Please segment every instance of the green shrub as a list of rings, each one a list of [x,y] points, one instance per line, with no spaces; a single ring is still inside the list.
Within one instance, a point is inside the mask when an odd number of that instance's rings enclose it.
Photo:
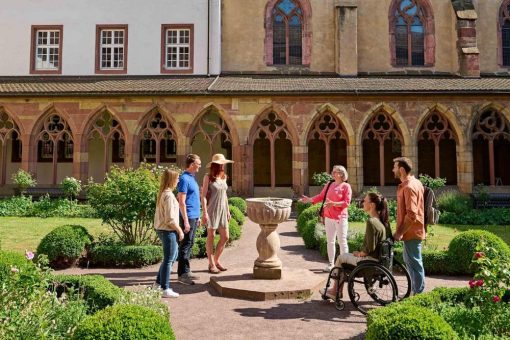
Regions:
[[[419,174],[419,179],[424,186],[427,186],[433,190],[438,189],[445,186],[446,182],[446,178],[437,177],[435,178],[429,176],[429,175]]]
[[[297,218],[299,218],[299,217],[304,210],[308,208],[313,204],[309,203],[306,203],[299,201],[297,201],[296,204]]]
[[[333,179],[331,175],[332,174],[330,174],[326,172],[322,172],[320,173],[314,173],[312,176],[312,183],[317,186],[322,186],[326,185],[329,181]]]
[[[109,267],[115,267],[119,266],[126,267],[132,267],[137,268],[157,263],[163,259],[163,251],[161,246],[155,245],[151,245],[129,246],[118,243],[110,245],[93,245],[89,251],[89,259],[91,264]]]
[[[33,203],[31,197],[23,196],[15,196],[0,200],[0,216],[28,216],[33,208]]]
[[[237,221],[240,226],[244,224],[245,218],[245,217],[241,210],[235,206],[231,205],[229,205],[230,213],[231,213],[231,217]]]
[[[145,307],[134,305],[116,305],[107,308],[84,320],[77,328],[74,335],[74,339],[85,340],[110,339],[110,340],[151,339],[157,339],[166,340],[175,338],[168,319]]]
[[[191,257],[194,258],[202,258],[207,257],[206,247],[207,237],[198,237],[200,238],[195,238],[195,241],[192,249],[192,253]],[[215,249],[220,239],[220,235],[216,234],[213,243]],[[230,243],[230,238],[229,241]]]
[[[426,308],[416,306],[396,303],[388,307],[373,310],[368,313],[366,340],[379,339],[395,340],[406,339],[458,339],[458,336],[449,324],[437,314]]]
[[[348,220],[351,222],[364,222],[368,217],[367,213],[361,208],[358,208],[355,202],[354,202],[349,205],[348,210]]]
[[[37,185],[36,181],[31,174],[27,172],[22,169],[18,169],[18,171],[12,175],[12,179],[14,184],[16,184],[22,194],[27,188],[33,187]]]
[[[471,265],[474,253],[477,251],[476,248],[480,240],[483,239],[489,247],[493,247],[499,254],[503,258],[510,260],[510,248],[503,240],[494,234],[483,230],[468,230],[470,231],[463,232],[453,238],[449,244],[448,253],[449,264],[451,273],[460,274],[474,274],[474,269]],[[492,253],[485,254],[490,258],[494,258],[494,254]]]
[[[120,297],[116,304],[131,305],[137,305],[149,308],[155,312],[159,315],[163,315],[167,320],[170,316],[169,309],[167,305],[161,301],[161,289],[154,289],[150,287],[145,287],[147,288],[135,291],[126,290]]]
[[[13,271],[17,270],[23,274],[29,274],[34,273],[35,267],[32,261],[28,261],[26,257],[20,254],[9,251],[0,250],[0,283],[4,282],[9,279],[13,277]]]
[[[239,197],[230,197],[228,200],[229,205],[235,206],[236,207],[244,214],[246,214],[247,207],[247,203],[246,202],[243,198]]]
[[[123,294],[123,290],[113,284],[104,277],[100,275],[54,275],[51,279],[51,285],[53,289],[56,289],[59,294],[71,288],[78,291],[83,297],[90,311],[92,312],[103,309],[116,303],[120,300]]]
[[[43,254],[47,256],[51,266],[54,268],[64,268],[73,265],[79,257],[83,254],[86,249],[92,242],[92,237],[84,227],[76,225],[64,225],[54,229],[42,239],[37,249],[37,254]]]
[[[60,182],[60,187],[63,191],[64,195],[70,199],[77,197],[80,192],[82,188],[81,183],[81,181],[73,177],[66,177]]]
[[[484,210],[475,209],[467,210],[461,213],[445,212],[440,215],[439,224],[449,224],[472,225],[510,225],[510,208],[490,208],[488,209],[482,209]]]
[[[449,256],[447,251],[439,250],[423,250],[422,254],[422,258],[425,271],[428,274],[452,274],[451,269],[449,265]],[[399,262],[404,263],[403,258],[403,249],[396,248],[394,251],[394,256]]]
[[[127,245],[140,245],[154,242],[157,238],[153,226],[156,198],[159,187],[158,169],[151,169],[149,165],[142,164],[138,169],[126,169],[113,166],[107,175],[104,184],[94,183],[88,186],[88,196],[90,205],[96,210],[103,222],[111,227],[114,232],[118,235],[123,243]]]
[[[456,214],[462,214],[472,209],[472,204],[470,198],[466,195],[462,193],[454,191],[446,191],[438,196],[437,201],[438,209],[443,213],[448,212]]]
[[[241,227],[240,226],[234,218],[231,218],[229,222],[229,242],[231,242],[237,240],[241,237],[242,231]]]
[[[304,229],[302,231],[302,235],[304,242],[306,248],[311,249],[319,249],[319,242],[317,238],[316,237],[316,230],[317,218],[307,221],[307,222]]]
[[[299,233],[301,234],[309,220],[318,218],[318,213],[320,209],[321,204],[315,204],[304,210],[300,215],[297,221],[297,228]]]

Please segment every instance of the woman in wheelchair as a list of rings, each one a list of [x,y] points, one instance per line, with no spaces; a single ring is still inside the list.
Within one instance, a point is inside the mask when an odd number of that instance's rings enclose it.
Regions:
[[[345,266],[355,266],[361,261],[372,261],[379,262],[380,245],[382,241],[392,236],[392,234],[389,222],[389,216],[387,202],[385,198],[380,194],[371,192],[366,195],[363,202],[363,209],[368,213],[369,217],[366,222],[366,228],[363,246],[360,251],[356,251],[339,255],[336,260],[335,267],[330,275],[339,275],[338,280],[332,280],[332,286],[321,289],[321,295],[336,300],[338,288],[338,298],[342,299],[343,286],[347,278],[344,271]]]

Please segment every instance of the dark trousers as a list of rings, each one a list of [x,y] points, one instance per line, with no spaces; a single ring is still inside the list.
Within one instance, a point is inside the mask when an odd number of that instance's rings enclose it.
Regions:
[[[194,243],[196,231],[198,224],[199,218],[188,218],[190,229],[188,233],[184,233],[184,238],[180,243],[178,257],[178,276],[189,273],[190,271],[190,264],[189,260],[192,252],[192,248]],[[184,223],[181,217],[180,220],[180,225],[184,232]]]

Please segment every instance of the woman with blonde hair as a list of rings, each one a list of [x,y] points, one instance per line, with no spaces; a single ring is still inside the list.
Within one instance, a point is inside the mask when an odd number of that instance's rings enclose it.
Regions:
[[[178,240],[181,241],[184,236],[183,230],[179,225],[179,204],[173,192],[177,185],[179,173],[169,169],[165,169],[161,177],[160,186],[157,198],[155,215],[154,220],[154,225],[157,234],[162,243],[164,256],[157,275],[156,283],[160,285],[163,292],[162,297],[169,297],[175,298],[180,295],[170,288],[170,276],[173,264],[177,258],[178,252]]]
[[[202,222],[207,228],[207,238],[206,249],[209,262],[209,272],[215,274],[227,270],[219,261],[220,257],[229,238],[229,231],[228,227],[230,218],[230,213],[228,203],[227,192],[228,186],[224,166],[229,163],[233,163],[233,161],[226,159],[223,154],[214,154],[212,160],[207,166],[210,172],[204,176],[202,191],[202,204],[203,209]],[[213,255],[214,245],[214,238],[217,229],[220,235],[220,239],[217,245],[215,253]]]

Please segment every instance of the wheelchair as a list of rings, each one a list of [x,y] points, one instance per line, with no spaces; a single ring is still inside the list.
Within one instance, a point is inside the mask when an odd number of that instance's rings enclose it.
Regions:
[[[326,293],[334,279],[337,284],[336,295],[334,299],[336,309],[341,311],[345,308],[345,304],[340,297],[340,286],[339,282],[343,275],[344,282],[347,286],[348,295],[354,307],[362,313],[367,314],[370,310],[408,297],[411,292],[411,280],[410,275],[405,266],[394,258],[393,253],[393,240],[389,239],[381,242],[380,245],[379,261],[367,260],[360,261],[356,266],[342,263],[342,267],[336,267],[332,268],[329,274],[325,290],[321,297],[325,300],[333,299],[326,295]]]

